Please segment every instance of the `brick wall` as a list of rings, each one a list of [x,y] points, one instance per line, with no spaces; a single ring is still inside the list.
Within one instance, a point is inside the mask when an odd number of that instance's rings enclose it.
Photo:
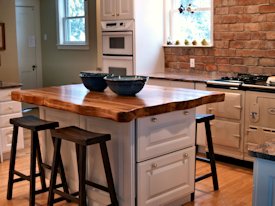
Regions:
[[[262,74],[275,74],[275,0],[214,0],[214,47],[208,48],[194,48],[188,47],[165,48],[165,61],[166,71],[179,71],[185,69],[191,69],[189,64],[190,58],[195,58],[196,70],[210,71],[233,72],[253,73]]]

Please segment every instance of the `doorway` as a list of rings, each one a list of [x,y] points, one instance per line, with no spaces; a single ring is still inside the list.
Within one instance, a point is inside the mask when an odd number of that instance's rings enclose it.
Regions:
[[[22,0],[16,0],[16,26],[18,58],[20,80],[23,85],[21,89],[30,89],[37,88],[42,86],[42,79],[41,56],[40,29],[39,0],[30,0],[26,1]]]

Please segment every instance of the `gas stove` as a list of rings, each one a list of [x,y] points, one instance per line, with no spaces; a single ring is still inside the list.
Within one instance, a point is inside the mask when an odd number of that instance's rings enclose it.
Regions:
[[[273,85],[267,84],[268,75],[264,75],[248,74],[239,73],[235,76],[229,76],[221,77],[220,79],[207,81],[207,87],[222,88],[228,89],[243,90],[248,90],[266,92],[274,92],[275,94],[275,85]]]

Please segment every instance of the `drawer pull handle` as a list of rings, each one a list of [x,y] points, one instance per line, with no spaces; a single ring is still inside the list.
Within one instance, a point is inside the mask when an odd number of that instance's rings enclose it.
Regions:
[[[189,111],[184,111],[183,113],[184,115],[188,115],[189,113]]]
[[[152,169],[156,169],[158,167],[157,163],[153,163],[151,166]]]
[[[189,154],[188,153],[184,153],[183,157],[184,159],[188,159],[189,158]]]
[[[121,14],[117,13],[116,16],[119,16]]]
[[[112,16],[115,16],[115,14],[112,14]]]
[[[157,123],[157,118],[153,117],[152,116],[151,121],[155,123],[156,121]]]

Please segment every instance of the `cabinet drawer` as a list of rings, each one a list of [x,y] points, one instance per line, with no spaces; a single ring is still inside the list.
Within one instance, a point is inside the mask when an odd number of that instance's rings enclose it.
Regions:
[[[20,117],[23,115],[20,113],[14,113],[16,114],[12,114],[4,115],[0,116],[0,128],[9,127],[11,126],[10,122],[8,121],[12,118]]]
[[[187,195],[192,193],[194,190],[194,182],[195,150],[195,146],[189,148],[172,153],[140,163],[138,163],[137,190],[138,194],[137,196],[138,202],[138,206],[147,206],[166,205],[170,205],[170,203]]]
[[[195,145],[195,109],[190,109],[192,110],[179,111],[153,116],[138,119],[136,123],[137,123],[137,160],[138,162],[142,161],[178,150],[191,146]]]
[[[227,121],[218,120],[214,120],[209,124],[211,124],[211,128],[213,141],[214,144],[226,146],[236,148],[240,148],[241,134],[241,132],[240,123],[231,122]]]
[[[7,102],[1,102],[0,105],[0,115],[8,114],[17,113],[21,112],[21,103],[13,101],[9,101]]]
[[[9,128],[4,128],[0,129],[1,141],[1,147],[3,152],[9,152],[11,148],[12,139],[13,127],[7,127]],[[18,135],[17,149],[21,149],[24,148],[24,142],[23,133],[23,129],[21,128],[19,128]]]
[[[20,89],[2,89],[4,90],[0,90],[0,102],[9,101],[11,100],[11,91],[18,90]]]

